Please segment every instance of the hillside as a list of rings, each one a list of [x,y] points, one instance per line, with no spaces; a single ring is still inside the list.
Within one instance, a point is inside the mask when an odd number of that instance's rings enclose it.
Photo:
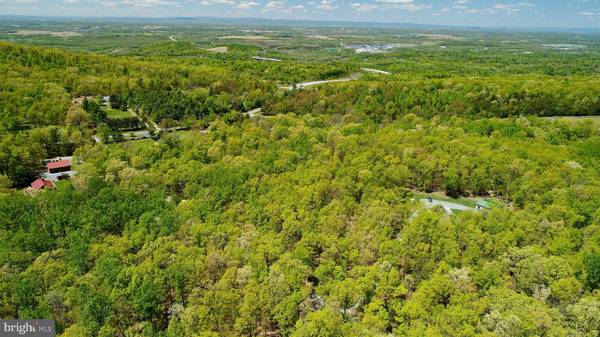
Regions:
[[[565,67],[551,74],[539,70],[542,64],[512,68],[507,53],[495,60],[504,64],[498,72],[487,73],[485,67],[443,72],[448,63],[468,64],[462,51],[451,60],[435,57],[434,71],[416,67],[399,71],[397,54],[324,61],[289,58],[280,63],[245,60],[249,46],[227,49],[235,55],[188,50],[195,45],[181,42],[144,45],[131,55],[111,55],[1,42],[0,53],[0,318],[53,318],[61,337],[358,336],[598,336],[600,326],[600,127],[586,117],[600,114],[600,82],[585,54],[578,70],[573,70],[577,55],[548,56]],[[73,155],[74,178],[56,182],[56,187],[34,192],[24,190],[43,170],[43,159]],[[350,80],[294,89],[296,83],[346,77]],[[384,64],[388,59],[390,75],[361,72],[362,67]],[[580,118],[542,118],[573,115]],[[486,56],[474,63],[486,64]]]

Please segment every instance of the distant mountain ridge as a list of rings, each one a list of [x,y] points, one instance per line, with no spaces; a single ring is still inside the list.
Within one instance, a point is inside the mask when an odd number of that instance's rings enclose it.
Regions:
[[[519,27],[491,26],[487,27],[426,24],[417,23],[354,21],[297,20],[285,19],[275,19],[252,17],[219,17],[197,16],[183,17],[179,16],[169,17],[103,17],[47,16],[4,15],[0,15],[0,21],[22,20],[53,21],[59,20],[69,22],[86,21],[91,22],[148,23],[177,24],[215,24],[238,25],[274,26],[297,27],[325,27],[386,28],[438,30],[459,30],[502,31],[531,32],[560,32],[571,33],[600,34],[600,28],[584,28],[546,27]]]

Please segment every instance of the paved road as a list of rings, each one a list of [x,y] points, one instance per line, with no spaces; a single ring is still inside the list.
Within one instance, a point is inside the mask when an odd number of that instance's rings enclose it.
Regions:
[[[295,88],[299,89],[303,89],[309,87],[323,84],[332,83],[347,82],[355,80],[359,78],[361,74],[360,73],[356,73],[346,78],[328,80],[312,81],[300,83],[296,84]],[[389,72],[375,69],[367,68],[361,68],[362,71],[370,73],[374,73],[388,75],[392,75]],[[282,86],[281,89],[288,90],[292,90],[294,87],[292,86]]]
[[[151,124],[150,126],[146,121],[142,120],[138,114],[132,109],[129,109],[129,111],[132,115],[136,117],[145,124],[146,128],[149,129],[151,128]],[[149,121],[152,123],[152,127],[157,131],[159,132],[163,130],[155,123],[151,120]]]
[[[296,88],[301,89],[308,87],[313,86],[330,83],[333,83],[346,82],[354,80],[354,78],[344,78],[340,79],[328,80],[315,81],[307,82],[296,84]]]
[[[203,134],[209,133],[212,128],[212,124],[211,124],[205,129],[200,131],[200,133],[205,133]]]
[[[386,71],[374,69],[368,68],[362,68],[360,69],[368,73],[382,74],[385,75],[391,75],[391,73]]]
[[[431,209],[437,206],[441,206],[447,214],[451,215],[455,211],[466,211],[470,210],[473,211],[477,211],[476,209],[463,205],[455,203],[437,200],[433,199],[430,201],[426,198],[418,200],[423,204],[426,209]],[[421,209],[418,209],[411,215],[410,220],[413,220],[419,213]]]
[[[299,83],[295,85],[296,90],[297,89],[302,89],[313,86],[330,83],[347,82],[354,80],[356,79],[354,78],[343,78],[341,79],[327,80],[315,81]],[[281,89],[288,90],[292,90],[295,86],[282,86]]]
[[[122,132],[123,139],[127,141],[133,140],[137,140],[151,138],[151,135],[149,131],[145,130],[141,131],[127,132]],[[92,137],[95,142],[97,143],[101,143],[101,138],[97,135],[93,135]]]
[[[132,138],[132,137],[129,136],[133,134],[133,139],[137,139],[150,138],[151,136],[150,132],[145,130],[144,131],[128,132],[124,132],[123,135],[125,139],[130,138]]]
[[[420,199],[421,203],[428,209],[432,208],[436,206],[440,206],[444,208],[444,209],[448,214],[452,214],[454,209],[455,210],[464,211],[471,210],[475,210],[475,208],[473,208],[463,205],[455,203],[437,200],[433,199],[434,200],[430,201],[427,199]]]

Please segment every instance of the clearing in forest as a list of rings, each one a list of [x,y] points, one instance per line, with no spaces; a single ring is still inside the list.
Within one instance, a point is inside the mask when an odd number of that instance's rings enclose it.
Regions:
[[[207,51],[215,53],[227,53],[228,51],[228,47],[226,46],[220,46],[222,47],[217,47],[206,49]]]
[[[133,117],[135,116],[128,110],[125,110],[125,111],[117,109],[113,109],[112,107],[107,106],[103,106],[102,109],[106,112],[108,117],[112,119],[123,119]]]

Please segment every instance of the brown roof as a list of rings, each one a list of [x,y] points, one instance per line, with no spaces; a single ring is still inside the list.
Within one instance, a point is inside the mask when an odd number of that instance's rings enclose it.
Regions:
[[[53,169],[62,168],[66,168],[71,166],[71,161],[69,160],[62,160],[58,161],[52,162],[46,164],[47,169]]]
[[[51,188],[55,187],[54,183],[52,181],[43,179],[40,178],[31,183],[31,187],[36,190],[39,190],[45,187]]]

